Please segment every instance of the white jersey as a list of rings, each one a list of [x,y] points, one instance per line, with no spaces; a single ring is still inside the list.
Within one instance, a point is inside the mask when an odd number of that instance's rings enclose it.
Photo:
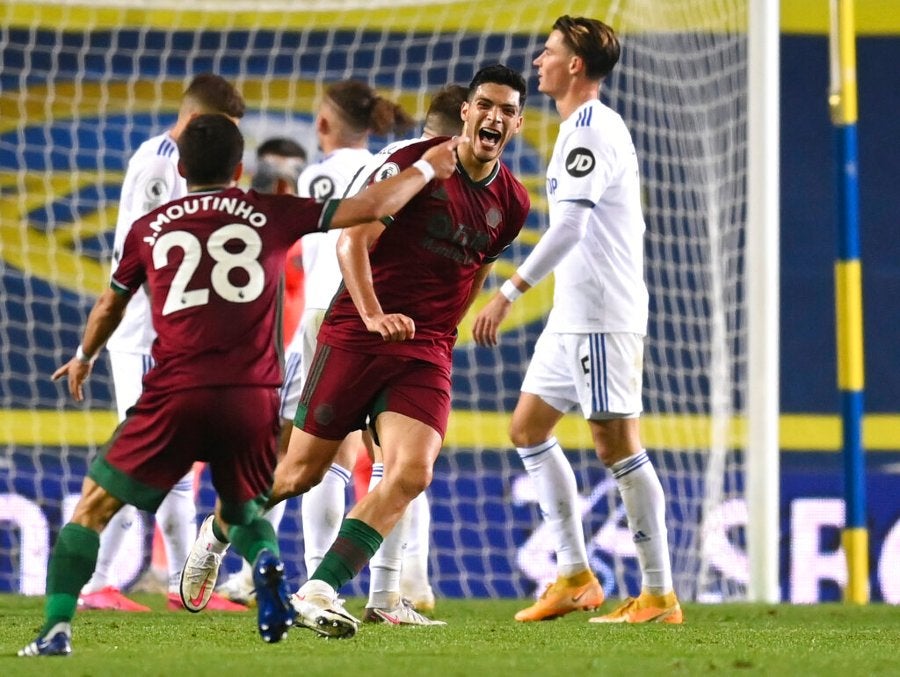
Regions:
[[[562,122],[547,172],[547,190],[551,228],[554,221],[554,211],[563,201],[586,201],[593,205],[584,238],[562,260],[555,269],[554,302],[547,323],[547,330],[560,333],[624,332],[645,335],[648,321],[648,294],[643,275],[645,225],[641,208],[639,170],[633,142],[624,122],[618,114],[597,99],[582,105]]]
[[[397,151],[402,148],[420,141],[427,137],[422,136],[416,138],[399,140],[389,144],[370,157],[368,161],[357,172],[346,192],[347,196],[355,195],[368,185],[373,174],[378,173],[375,177],[376,182],[397,175],[400,171],[398,166],[392,162],[385,166],[386,160]]]
[[[335,230],[324,233],[314,233],[302,237],[302,261],[304,276],[304,309],[327,309],[341,282],[342,278],[336,252],[336,246],[340,231]],[[342,148],[331,153],[319,162],[306,167],[298,179],[298,195],[302,197],[313,197],[321,201],[329,198],[342,196],[359,170],[373,155],[366,149]]]
[[[121,258],[124,241],[134,221],[161,205],[188,194],[185,179],[179,175],[177,167],[179,156],[177,144],[167,132],[145,141],[129,161],[122,188],[113,248],[112,273],[114,274]],[[122,321],[107,342],[108,351],[149,355],[156,333],[153,327],[149,301],[143,287],[131,297]]]

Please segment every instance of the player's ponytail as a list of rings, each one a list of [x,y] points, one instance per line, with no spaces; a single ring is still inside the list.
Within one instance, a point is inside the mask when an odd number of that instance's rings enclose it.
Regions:
[[[415,122],[400,105],[380,96],[376,95],[372,105],[368,123],[368,129],[378,135],[384,135],[390,133],[402,134],[414,128]]]
[[[326,96],[349,129],[356,134],[366,134],[371,132],[380,135],[391,133],[403,133],[413,128],[416,122],[397,104],[381,96],[367,84],[359,81],[347,80],[330,85],[326,92]]]

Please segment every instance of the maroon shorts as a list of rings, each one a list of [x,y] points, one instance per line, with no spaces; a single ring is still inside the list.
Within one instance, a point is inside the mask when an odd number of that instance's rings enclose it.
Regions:
[[[277,391],[270,387],[217,387],[201,388],[164,393],[145,391],[117,429],[113,437],[91,467],[89,475],[115,497],[145,510],[155,511],[166,494],[191,468],[195,460],[209,463],[213,486],[223,502],[235,509],[270,492],[276,460],[276,446],[279,424]]]
[[[451,405],[450,392],[451,384],[450,367],[408,357],[354,352],[319,343],[313,359],[294,420],[295,425],[310,434],[324,439],[339,440],[354,430],[365,428],[369,419],[373,425],[378,414],[384,411],[399,413],[427,424],[444,437]]]

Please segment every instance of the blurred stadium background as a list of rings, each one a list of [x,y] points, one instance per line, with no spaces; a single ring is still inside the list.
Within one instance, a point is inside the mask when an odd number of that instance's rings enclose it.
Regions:
[[[646,176],[649,280],[653,293],[646,399],[645,440],[665,478],[679,594],[694,600],[743,599],[747,591],[745,472],[746,340],[747,311],[744,294],[747,54],[744,0],[636,0],[617,2],[518,2],[515,17],[476,2],[196,2],[186,9],[171,1],[20,2],[0,2],[0,320],[0,592],[42,593],[48,549],[77,496],[86,463],[115,427],[111,385],[105,360],[99,360],[86,407],[75,407],[49,375],[72,351],[93,298],[106,283],[119,186],[127,159],[142,140],[172,124],[180,91],[193,74],[213,70],[236,80],[251,107],[242,127],[250,148],[273,133],[292,133],[312,151],[315,145],[310,126],[323,85],[350,76],[375,84],[421,118],[430,92],[449,81],[467,82],[482,65],[502,60],[530,77],[525,132],[505,158],[529,185],[536,208],[520,241],[498,267],[501,278],[526,254],[545,226],[542,171],[555,135],[556,112],[537,88],[530,63],[558,14],[597,15],[621,31],[625,46],[623,61],[604,94],[632,126]],[[839,538],[843,509],[834,329],[835,185],[828,91],[827,1],[783,0],[781,28],[781,321],[779,554],[781,599],[803,603],[838,599],[847,574]],[[552,554],[523,471],[505,436],[506,421],[550,296],[545,284],[517,310],[498,353],[473,348],[464,323],[455,355],[454,416],[433,486],[432,582],[443,596],[527,596],[553,576]],[[900,7],[875,0],[858,0],[860,182],[865,319],[866,391],[871,587],[873,599],[900,603],[900,578],[888,564],[900,558],[900,429],[897,322],[900,313],[900,259],[896,242],[900,89],[892,63],[900,62]],[[594,566],[613,595],[635,588],[636,562],[614,489],[590,450],[590,440],[577,419],[566,419],[560,435],[577,468]],[[138,531],[119,559],[121,584],[133,582],[149,563],[149,530]],[[294,580],[304,576],[297,500],[290,503],[281,537]],[[200,491],[201,512],[211,508],[212,492],[205,481]],[[351,594],[365,590],[365,575],[353,583]]]

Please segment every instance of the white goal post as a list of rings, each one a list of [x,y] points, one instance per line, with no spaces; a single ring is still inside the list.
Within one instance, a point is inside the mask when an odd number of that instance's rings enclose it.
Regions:
[[[505,279],[535,244],[547,222],[543,174],[560,121],[549,98],[537,92],[532,63],[555,19],[564,14],[595,16],[616,27],[623,41],[622,60],[604,86],[603,99],[623,115],[634,137],[641,165],[647,222],[646,275],[651,297],[642,432],[666,491],[676,586],[683,600],[778,599],[777,152],[777,42],[777,2],[740,0],[519,0],[512,9],[468,0],[314,0],[293,3],[264,0],[3,0],[0,4],[0,276],[0,592],[42,593],[47,553],[78,489],[88,460],[112,434],[115,417],[107,359],[99,360],[83,406],[75,406],[48,375],[73,352],[89,307],[106,283],[119,187],[128,158],[142,141],[172,125],[181,91],[194,74],[214,70],[235,82],[249,104],[242,126],[249,153],[269,135],[292,135],[314,154],[313,116],[326,84],[351,77],[369,82],[421,120],[431,93],[448,82],[467,83],[479,67],[501,61],[521,71],[530,81],[524,129],[504,158],[530,189],[534,208],[523,234],[497,264],[497,279]],[[528,596],[554,576],[552,554],[528,480],[506,436],[509,414],[551,298],[549,280],[517,302],[497,350],[478,349],[471,341],[471,316],[463,323],[454,357],[453,415],[433,484],[431,574],[438,593],[448,596]],[[585,424],[569,415],[557,430],[578,477],[592,562],[612,596],[634,593],[638,580],[635,554],[613,483],[594,456]],[[296,502],[289,504],[281,541],[295,577],[303,574]],[[127,557],[142,563],[147,551],[142,536]],[[207,480],[200,496],[207,511],[211,499]],[[479,308],[494,290],[493,279],[476,303]],[[136,574],[133,566],[120,575],[125,584]],[[752,55],[774,48],[757,65]],[[349,593],[363,592],[364,576]]]

